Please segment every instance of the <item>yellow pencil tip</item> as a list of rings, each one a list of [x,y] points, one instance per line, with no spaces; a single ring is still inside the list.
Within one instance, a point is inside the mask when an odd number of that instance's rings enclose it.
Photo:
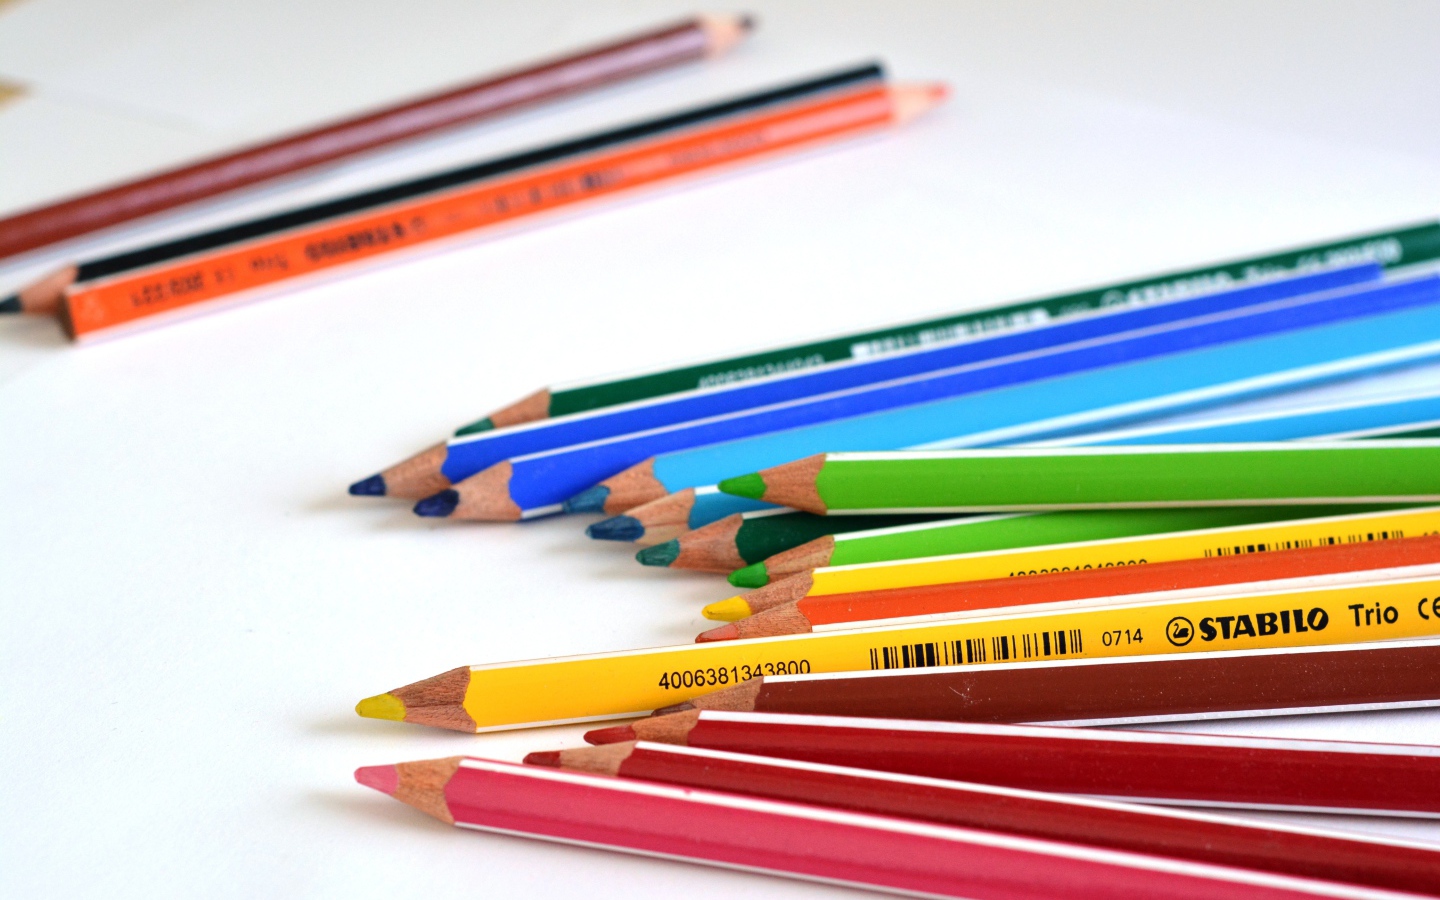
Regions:
[[[736,596],[706,606],[702,611],[704,617],[711,620],[729,622],[745,618],[752,615],[752,610],[743,597]]]
[[[361,700],[355,707],[356,711],[360,716],[364,717],[397,721],[404,721],[406,712],[405,704],[402,700],[390,693],[385,693]]]

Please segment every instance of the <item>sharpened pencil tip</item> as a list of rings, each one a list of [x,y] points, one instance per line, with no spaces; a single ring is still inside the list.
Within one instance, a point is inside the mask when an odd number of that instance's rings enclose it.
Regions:
[[[637,561],[646,566],[668,567],[677,559],[680,553],[680,545],[678,540],[673,539],[664,543],[642,549],[636,555]]]
[[[415,505],[413,510],[417,515],[427,517],[448,517],[460,503],[460,494],[455,489],[447,489],[436,494],[418,501]]]
[[[0,300],[0,314],[17,314],[23,312],[20,295],[16,294]]]
[[[591,539],[628,542],[636,541],[644,535],[645,527],[639,520],[627,515],[619,515],[592,524],[586,528],[586,533]]]
[[[561,763],[561,755],[560,751],[537,751],[527,754],[523,759],[523,763],[527,765],[551,767],[558,768]]]
[[[355,780],[360,784],[374,789],[388,795],[393,795],[398,788],[399,774],[397,768],[393,765],[382,765],[380,766],[369,766],[357,768],[354,773]]]
[[[386,483],[382,474],[376,474],[349,485],[349,495],[358,496],[384,496],[386,492]]]
[[[572,497],[563,503],[563,510],[567,513],[588,513],[605,512],[604,506],[610,492],[609,488],[603,485],[596,485]]]
[[[695,643],[702,643],[735,640],[740,638],[739,628],[732,622],[704,632],[696,636]]]
[[[585,733],[582,738],[589,744],[600,745],[638,740],[638,736],[631,725],[626,725],[611,726],[592,730]]]
[[[766,487],[763,477],[756,472],[720,481],[717,487],[721,492],[757,500],[763,499],[766,491]]]
[[[356,713],[363,717],[399,721],[404,721],[406,713],[404,701],[389,692],[361,700],[355,707]]]
[[[753,612],[745,599],[737,596],[708,605],[701,611],[704,617],[713,621],[732,622],[750,616]]]
[[[768,584],[770,580],[765,563],[761,561],[734,571],[727,578],[730,584],[738,588],[747,589],[762,587]]]
[[[455,437],[461,437],[493,430],[495,427],[493,421],[487,417],[456,430]]]

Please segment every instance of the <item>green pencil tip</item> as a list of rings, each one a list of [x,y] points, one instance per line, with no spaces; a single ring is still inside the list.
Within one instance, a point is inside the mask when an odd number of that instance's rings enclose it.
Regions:
[[[456,430],[455,436],[459,437],[486,432],[495,428],[494,424],[490,418],[486,417]]]
[[[736,587],[745,589],[762,587],[768,584],[770,580],[764,561],[761,561],[734,571],[728,577],[729,583]]]
[[[680,546],[679,541],[673,539],[664,543],[642,549],[636,555],[636,559],[642,564],[648,566],[668,567],[673,563],[680,553]]]
[[[752,473],[732,478],[723,480],[718,483],[719,490],[725,493],[758,500],[763,499],[766,490],[766,486],[763,478],[759,473]]]

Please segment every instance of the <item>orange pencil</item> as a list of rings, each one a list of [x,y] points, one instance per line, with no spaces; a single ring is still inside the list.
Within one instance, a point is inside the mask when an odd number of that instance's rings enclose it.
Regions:
[[[1440,564],[1440,536],[1431,535],[1343,545],[1265,552],[1028,576],[804,597],[769,608],[698,635],[699,642],[807,633],[822,628],[876,620],[1167,591],[1254,584],[1257,591],[1266,590],[1266,582]]]

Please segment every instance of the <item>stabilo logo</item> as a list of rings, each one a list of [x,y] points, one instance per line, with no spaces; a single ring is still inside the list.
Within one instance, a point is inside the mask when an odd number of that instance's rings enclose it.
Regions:
[[[1308,610],[1298,609],[1227,616],[1204,617],[1200,620],[1198,630],[1201,641],[1208,642],[1245,637],[1261,637],[1279,634],[1302,633],[1325,630],[1329,623],[1329,615],[1323,608],[1316,607]]]

